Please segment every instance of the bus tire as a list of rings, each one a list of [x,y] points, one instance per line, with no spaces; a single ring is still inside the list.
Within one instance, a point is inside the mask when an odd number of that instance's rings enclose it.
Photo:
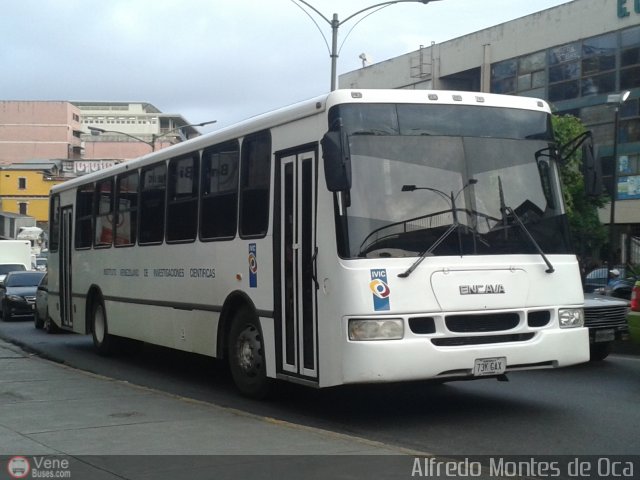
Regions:
[[[230,328],[228,340],[228,358],[229,366],[233,380],[239,391],[244,395],[252,398],[261,399],[267,396],[271,387],[271,383],[266,374],[266,364],[264,350],[264,342],[258,318],[248,307],[241,307],[234,317]]]
[[[112,353],[114,341],[113,337],[110,333],[109,335],[106,311],[102,298],[97,298],[93,303],[91,313],[91,328],[94,347],[99,355],[108,355]]]
[[[49,334],[55,334],[60,332],[61,331],[53,321],[49,315],[48,314],[46,318],[44,321],[44,330]]]
[[[34,324],[36,329],[43,329],[45,322],[40,316],[37,309],[34,312]]]

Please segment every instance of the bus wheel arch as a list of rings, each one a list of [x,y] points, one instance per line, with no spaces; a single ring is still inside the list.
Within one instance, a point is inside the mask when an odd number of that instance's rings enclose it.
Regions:
[[[92,286],[87,296],[86,315],[86,331],[92,335],[94,347],[99,354],[104,355],[109,355],[112,351],[114,342],[113,337],[109,332],[108,323],[108,319],[103,296],[101,290],[96,286]]]
[[[244,292],[236,291],[229,294],[224,303],[221,311],[218,325],[217,340],[217,350],[216,357],[220,359],[228,359],[228,342],[231,326],[238,310],[246,306],[255,311],[255,306],[249,297]]]
[[[242,394],[254,398],[264,398],[268,393],[272,383],[266,374],[266,364],[264,338],[258,315],[252,302],[245,294],[240,292],[230,296],[225,303],[221,316],[218,343],[219,352],[227,361],[234,382]]]

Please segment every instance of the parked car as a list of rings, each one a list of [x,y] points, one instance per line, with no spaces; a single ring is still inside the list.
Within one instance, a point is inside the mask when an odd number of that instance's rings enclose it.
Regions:
[[[585,325],[589,329],[590,351],[590,361],[600,361],[605,359],[611,351],[613,342],[620,339],[628,332],[627,315],[629,308],[629,302],[625,300],[591,293],[585,293],[584,315]]]
[[[15,316],[27,316],[32,317],[35,309],[35,301],[37,288],[45,273],[33,271],[13,271],[8,273],[0,287],[0,301],[2,316],[4,321],[9,321]]]
[[[631,296],[630,309],[627,319],[628,323],[629,333],[632,342],[640,345],[640,281],[637,281],[634,285]]]

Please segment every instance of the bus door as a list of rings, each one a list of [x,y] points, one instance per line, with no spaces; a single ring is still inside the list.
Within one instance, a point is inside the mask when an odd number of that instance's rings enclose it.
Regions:
[[[60,307],[61,325],[65,327],[73,327],[72,288],[71,275],[72,249],[73,235],[72,237],[73,211],[72,207],[62,207],[61,212],[60,241],[59,250],[59,263]]]
[[[317,381],[318,376],[317,355],[317,326],[315,265],[316,251],[315,241],[317,148],[314,146],[284,153],[278,157],[280,194],[278,210],[276,214],[280,219],[279,226],[279,252],[275,253],[280,257],[279,268],[279,305],[277,318],[279,322],[278,357],[280,371],[302,377],[313,382]]]

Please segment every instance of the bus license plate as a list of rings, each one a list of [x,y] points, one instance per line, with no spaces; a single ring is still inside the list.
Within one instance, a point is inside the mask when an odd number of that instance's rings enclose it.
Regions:
[[[494,358],[490,358],[476,359],[473,372],[474,376],[499,375],[505,373],[506,369],[506,357],[496,357]]]

